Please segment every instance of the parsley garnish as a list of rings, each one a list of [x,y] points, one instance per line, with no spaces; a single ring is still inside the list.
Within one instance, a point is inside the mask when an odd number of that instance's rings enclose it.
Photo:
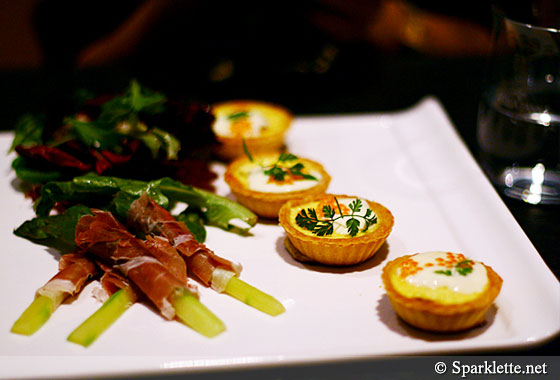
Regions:
[[[236,120],[249,117],[249,112],[247,111],[238,111],[240,112],[236,112],[229,115],[227,117],[228,120]]]
[[[465,276],[469,274],[473,271],[472,264],[473,266],[473,261],[468,259],[459,262],[455,265],[453,269],[461,276]],[[449,270],[435,270],[434,273],[438,274],[442,274],[447,276],[451,276],[453,271]]]
[[[473,271],[472,264],[474,263],[470,260],[464,260],[458,263],[457,263],[455,267],[457,271],[460,275],[465,276]]]
[[[277,181],[283,181],[287,175],[297,176],[301,177],[305,179],[314,180],[318,179],[312,175],[301,172],[305,165],[299,162],[290,167],[286,168],[279,166],[280,163],[284,163],[290,161],[294,161],[298,159],[296,155],[289,153],[281,153],[279,157],[275,163],[269,168],[264,170],[264,174],[273,177]]]
[[[296,217],[296,224],[302,228],[310,231],[317,236],[322,236],[331,235],[334,231],[334,222],[344,217],[351,217],[346,222],[347,231],[350,236],[354,237],[360,232],[359,228],[360,222],[358,218],[362,218],[365,222],[364,227],[361,231],[363,232],[367,231],[369,227],[377,223],[377,216],[373,213],[371,209],[367,210],[365,215],[358,215],[363,205],[361,199],[356,199],[351,202],[349,206],[351,213],[347,215],[343,213],[337,198],[335,197],[335,201],[337,210],[340,215],[335,217],[336,213],[332,206],[328,205],[323,206],[322,211],[324,215],[325,219],[319,219],[315,209],[311,208],[301,210]]]

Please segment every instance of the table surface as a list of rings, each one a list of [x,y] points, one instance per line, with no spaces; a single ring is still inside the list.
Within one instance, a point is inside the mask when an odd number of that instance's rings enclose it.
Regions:
[[[374,54],[360,55],[350,50],[346,55],[341,55],[326,73],[279,72],[269,73],[264,71],[219,82],[190,81],[174,73],[166,76],[161,72],[154,73],[146,69],[134,72],[128,67],[116,67],[72,72],[72,86],[89,88],[100,91],[113,91],[123,88],[133,75],[149,87],[191,99],[211,102],[231,98],[254,98],[280,103],[289,108],[297,115],[365,113],[398,110],[412,105],[427,95],[435,96],[440,100],[458,131],[473,155],[477,157],[476,124],[478,102],[483,82],[486,60],[482,58],[432,58],[408,54],[389,57]],[[21,113],[33,110],[40,110],[52,96],[57,78],[42,70],[0,71],[0,78],[5,88],[0,107],[0,129],[11,129],[14,121]],[[560,279],[560,207],[532,205],[503,197],[504,202],[553,273]],[[560,350],[560,339],[557,337],[544,345],[520,351],[492,352],[486,354],[529,355],[556,355]],[[364,363],[364,372],[369,367]]]

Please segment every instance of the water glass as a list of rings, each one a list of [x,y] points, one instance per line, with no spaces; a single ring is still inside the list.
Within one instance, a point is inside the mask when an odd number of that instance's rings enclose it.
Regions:
[[[481,163],[489,178],[505,195],[534,204],[560,204],[560,20],[560,0],[533,2],[530,8],[516,15],[504,7],[494,7],[493,43],[485,89],[481,97],[479,109],[477,135]],[[519,4],[511,2],[514,7]]]

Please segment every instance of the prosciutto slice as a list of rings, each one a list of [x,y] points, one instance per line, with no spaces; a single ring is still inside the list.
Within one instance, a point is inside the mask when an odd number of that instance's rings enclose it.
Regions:
[[[157,259],[153,256],[143,241],[133,236],[121,223],[117,221],[111,213],[91,208],[92,215],[85,215],[78,222],[76,229],[76,243],[79,248],[86,250],[111,267],[116,269],[123,275],[132,281],[156,306],[164,317],[172,320],[176,314],[170,299],[175,290],[185,288],[185,283],[178,279]]]
[[[37,295],[45,296],[53,300],[55,308],[59,306],[62,301],[69,296],[74,295],[80,292],[86,282],[97,273],[97,268],[94,262],[89,259],[82,253],[69,253],[62,256],[59,262],[59,272],[54,276],[43,286],[36,291]]]
[[[198,291],[195,283],[187,278],[185,262],[175,249],[170,245],[166,239],[157,237],[148,237],[144,244],[153,256],[157,258],[175,277],[187,286],[191,292],[197,295]],[[97,263],[104,273],[100,280],[102,288],[97,290],[94,295],[101,301],[105,301],[106,299],[117,291],[122,289],[128,293],[128,297],[133,303],[139,298],[141,293],[128,279],[112,268],[99,261]]]
[[[240,264],[234,263],[217,255],[203,244],[199,243],[191,232],[184,223],[176,220],[169,211],[162,207],[150,198],[144,193],[136,200],[130,206],[127,216],[127,222],[130,226],[147,234],[153,234],[164,237],[179,251],[185,260],[188,268],[193,273],[207,286],[212,285],[212,276],[217,268],[233,272],[238,275],[242,268]]]
[[[167,239],[157,236],[147,235],[144,243],[153,256],[157,258],[172,274],[186,286],[187,284],[187,269],[186,264],[182,257],[178,253],[176,249],[171,245]]]
[[[116,292],[120,290],[124,290],[128,294],[128,298],[134,303],[139,298],[141,294],[139,291],[128,279],[112,268],[99,261],[97,263],[104,273],[100,279],[100,281],[102,288],[94,289],[94,296],[99,300],[103,302]]]

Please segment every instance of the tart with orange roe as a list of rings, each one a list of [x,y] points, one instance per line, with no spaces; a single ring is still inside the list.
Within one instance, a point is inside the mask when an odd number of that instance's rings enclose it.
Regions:
[[[225,173],[225,180],[238,202],[262,217],[269,218],[277,218],[281,206],[289,200],[311,196],[324,193],[328,187],[331,178],[322,165],[312,160],[298,157],[289,153],[270,153],[258,155],[248,155],[237,159],[228,166]]]
[[[386,240],[392,229],[394,222],[393,214],[384,206],[379,203],[354,196],[345,195],[324,194],[311,197],[289,201],[282,206],[279,212],[279,222],[286,232],[285,245],[289,253],[297,260],[336,266],[345,266],[357,264],[365,261],[374,256]]]
[[[280,150],[283,146],[285,134],[291,124],[293,116],[287,109],[279,105],[260,101],[246,100],[234,100],[215,104],[212,107],[215,120],[212,126],[213,131],[218,141],[218,145],[215,151],[219,157],[227,161],[243,156],[244,152],[243,144],[254,154]]]
[[[409,324],[420,329],[437,332],[452,332],[465,330],[484,323],[486,313],[498,295],[502,285],[502,279],[492,268],[482,263],[467,258],[461,253],[435,251],[403,256],[387,263],[382,272],[382,279],[389,299],[397,315]]]

